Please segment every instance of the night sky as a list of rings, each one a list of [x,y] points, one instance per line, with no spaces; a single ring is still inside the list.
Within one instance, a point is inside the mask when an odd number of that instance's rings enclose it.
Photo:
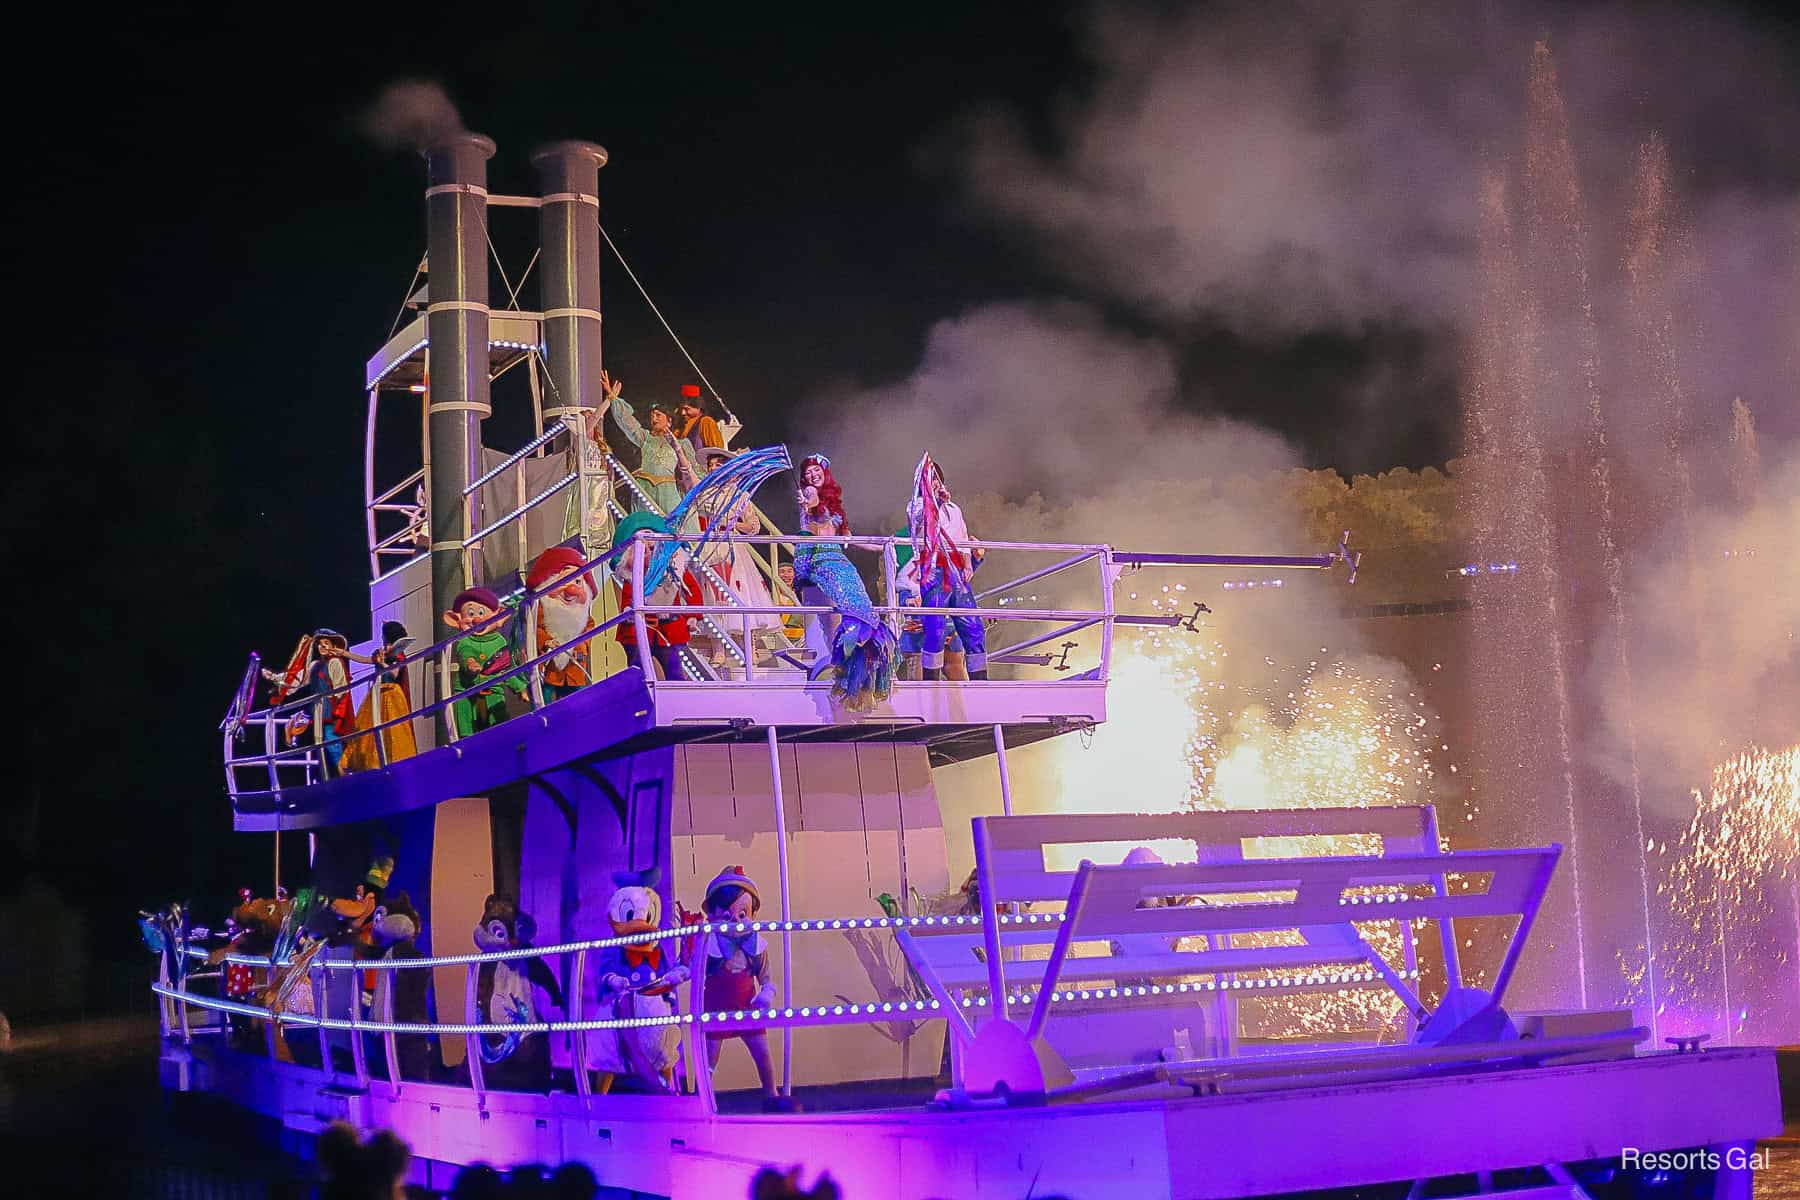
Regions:
[[[35,876],[85,910],[97,953],[125,953],[132,910],[182,895],[220,900],[239,884],[266,884],[268,838],[231,836],[215,727],[250,650],[281,659],[306,628],[365,629],[367,562],[362,530],[363,364],[385,339],[424,245],[422,162],[365,136],[358,119],[385,83],[412,76],[441,82],[469,126],[499,143],[489,174],[494,191],[534,191],[530,149],[564,136],[605,144],[601,218],[758,444],[792,437],[795,406],[836,383],[883,383],[912,369],[930,323],[987,300],[1080,294],[995,224],[972,216],[941,160],[944,140],[966,115],[997,105],[1021,114],[1034,136],[1051,137],[1058,103],[1085,86],[1075,5],[1038,3],[889,6],[878,29],[856,5],[801,19],[789,7],[593,4],[533,6],[520,28],[504,6],[363,6],[354,19],[283,26],[147,12],[14,32],[13,54],[48,69],[11,78],[12,435],[4,514],[21,660],[0,844],[0,896]],[[1411,387],[1447,411],[1454,398],[1439,330],[1380,329],[1254,344],[1205,323],[1185,329],[1182,376],[1219,411],[1273,425],[1315,465],[1357,470],[1441,462],[1455,452],[1445,419],[1406,419],[1336,463],[1329,429],[1356,416],[1329,381],[1374,354],[1418,365]],[[604,269],[606,360],[637,400],[670,396],[692,377],[609,256]],[[492,222],[514,276],[535,240],[535,213],[506,211]]]

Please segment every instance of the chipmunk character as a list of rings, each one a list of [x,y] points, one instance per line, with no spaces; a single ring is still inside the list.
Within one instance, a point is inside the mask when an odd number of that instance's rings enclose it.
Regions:
[[[520,1024],[548,1020],[547,1008],[564,1009],[564,998],[559,982],[542,959],[536,956],[483,963],[478,974],[477,1018],[485,1024]],[[548,1039],[519,1033],[481,1037],[481,1054],[487,1084],[500,1089],[542,1091],[547,1084],[550,1067]],[[536,930],[535,920],[518,908],[515,898],[504,892],[487,896],[481,921],[473,931],[476,948],[489,953],[529,947]]]
[[[415,943],[421,929],[421,920],[405,891],[396,891],[385,897],[377,907],[370,924],[378,958],[389,961],[423,958]],[[430,1023],[428,993],[431,981],[429,969],[399,969],[385,972],[391,977],[387,985],[393,990],[392,1019],[399,1023]],[[421,1034],[398,1035],[396,1045],[401,1077],[411,1079],[428,1079],[430,1075],[430,1036]],[[388,1019],[378,1011],[371,1009],[379,1019]]]
[[[677,1012],[676,986],[691,977],[688,967],[679,961],[673,940],[649,939],[644,942],[604,948],[597,957],[600,988],[599,1016],[603,1019],[671,1017]],[[673,1023],[630,1029],[597,1030],[587,1034],[587,1066],[599,1072],[598,1092],[609,1093],[616,1075],[627,1074],[657,1088],[674,1089],[674,1067],[680,1039],[678,1026]],[[608,902],[608,917],[615,936],[655,933],[661,926],[663,907],[656,886],[661,874],[657,868],[638,872],[622,871],[612,873],[616,889]]]

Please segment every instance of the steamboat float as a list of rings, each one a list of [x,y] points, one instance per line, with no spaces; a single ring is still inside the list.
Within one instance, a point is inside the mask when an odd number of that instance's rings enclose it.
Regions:
[[[230,944],[199,938],[178,915],[159,920],[165,1084],[227,1097],[305,1140],[334,1120],[394,1129],[413,1146],[418,1180],[442,1188],[460,1164],[585,1161],[606,1186],[652,1196],[741,1195],[764,1164],[830,1173],[850,1197],[1241,1196],[1390,1183],[1414,1196],[1506,1191],[1550,1197],[1645,1181],[1621,1155],[1712,1149],[1718,1194],[1749,1195],[1743,1148],[1781,1129],[1774,1060],[1767,1049],[1651,1046],[1628,1012],[1509,1012],[1507,987],[1561,852],[1557,846],[1448,850],[1429,807],[1147,815],[1014,813],[1007,753],[1103,723],[1114,630],[1178,619],[1120,611],[1114,587],[1125,572],[1228,567],[1354,572],[1348,544],[1318,556],[1154,554],[1097,545],[988,541],[976,609],[896,604],[914,535],[836,539],[860,561],[882,625],[928,616],[979,620],[997,645],[975,678],[906,678],[848,705],[813,639],[793,639],[783,626],[842,618],[781,570],[799,540],[754,506],[741,475],[732,511],[664,515],[655,478],[616,459],[602,440],[600,147],[563,141],[535,153],[540,195],[490,194],[488,139],[460,134],[427,149],[428,279],[404,322],[367,364],[366,526],[372,574],[367,638],[319,633],[260,704],[263,668],[253,660],[223,725],[224,772],[237,830],[277,836],[276,890],[243,906]],[[1305,1043],[1247,1036],[1259,1005],[1372,988],[1394,997],[1400,1018],[1382,1044],[1318,1031]],[[501,208],[537,210],[539,310],[489,302],[487,221]],[[940,811],[933,771],[992,755],[999,789],[972,822]],[[511,451],[484,442],[503,377],[529,394],[531,437]],[[594,580],[580,634],[544,636],[538,611],[571,580]],[[1464,935],[1479,923],[1505,948],[1481,989],[1463,983]],[[737,954],[761,985],[721,1004],[712,976]],[[655,586],[678,549],[699,581],[697,591]],[[507,654],[470,658],[464,639],[504,625]],[[694,631],[686,648],[664,655],[657,629],[680,620]],[[729,414],[714,454],[692,457],[731,475]],[[1026,584],[1055,601],[1040,608],[995,602]],[[971,849],[976,871],[959,889],[948,865]],[[681,905],[729,895],[683,923]]]

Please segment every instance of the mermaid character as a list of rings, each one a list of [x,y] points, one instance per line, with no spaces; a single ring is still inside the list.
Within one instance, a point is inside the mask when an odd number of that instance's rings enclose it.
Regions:
[[[802,590],[802,603],[823,603],[836,611],[819,622],[818,657],[811,669],[813,679],[835,671],[832,701],[852,711],[866,711],[887,698],[891,690],[896,644],[894,632],[876,613],[862,579],[848,559],[841,543],[816,539],[836,538],[848,533],[840,488],[829,472],[829,460],[815,454],[802,463],[802,532],[815,539],[796,544],[793,576]]]

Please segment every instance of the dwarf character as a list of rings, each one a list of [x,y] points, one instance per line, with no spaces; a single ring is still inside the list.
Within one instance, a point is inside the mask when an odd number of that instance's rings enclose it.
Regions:
[[[689,678],[682,656],[691,639],[688,615],[646,613],[643,619],[651,653],[665,680],[683,680]],[[633,605],[631,540],[638,532],[665,533],[669,530],[663,519],[647,512],[633,512],[620,522],[609,559],[614,576],[621,589],[621,610]],[[702,601],[699,583],[687,568],[687,551],[678,549],[662,584],[650,593],[645,602],[652,604],[700,605]],[[636,622],[628,617],[618,625],[617,640],[626,647],[630,663],[638,664]],[[646,547],[647,561],[654,548]]]
[[[676,959],[676,949],[667,941],[649,938],[642,942],[602,949],[596,959],[600,991],[599,1016],[603,1019],[672,1018],[678,1010],[675,988],[690,976],[688,967]],[[587,1038],[587,1066],[599,1072],[598,1091],[605,1095],[619,1074],[627,1074],[659,1089],[672,1091],[681,1030],[671,1022],[638,1028],[593,1031]],[[656,887],[661,872],[654,868],[641,872],[621,871],[612,873],[616,888],[606,907],[614,936],[655,933],[661,926],[663,905]]]
[[[559,651],[540,669],[545,702],[553,702],[591,683],[592,638],[568,649],[562,649],[596,627],[592,611],[597,592],[591,574],[581,570],[584,561],[580,551],[561,545],[549,548],[537,557],[526,579],[528,590],[539,594],[536,603],[536,657],[554,650]]]
[[[453,703],[454,720],[458,735],[464,737],[502,723],[506,718],[506,693],[522,695],[527,684],[520,674],[496,680],[512,667],[510,646],[499,615],[503,609],[499,598],[490,588],[467,588],[456,596],[451,610],[443,615],[444,622],[464,634],[452,644],[453,688],[457,694],[477,689]]]

